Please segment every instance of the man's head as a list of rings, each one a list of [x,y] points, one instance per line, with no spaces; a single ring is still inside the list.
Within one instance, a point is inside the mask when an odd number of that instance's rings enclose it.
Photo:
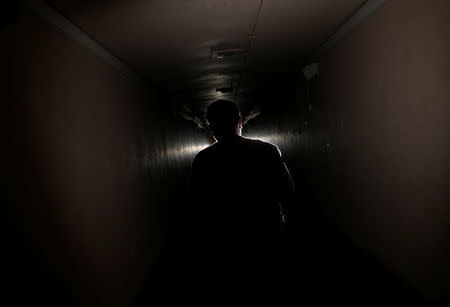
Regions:
[[[242,124],[241,115],[239,111],[237,106],[233,102],[225,100],[216,100],[208,106],[206,114],[206,119],[209,126],[213,134],[217,138],[233,134],[240,134],[242,128]]]

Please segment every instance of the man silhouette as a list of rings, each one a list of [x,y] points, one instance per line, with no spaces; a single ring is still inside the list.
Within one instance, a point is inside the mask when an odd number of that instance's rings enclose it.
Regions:
[[[217,100],[207,107],[206,118],[209,127],[217,142],[197,154],[191,166],[191,207],[191,248],[194,252],[195,275],[200,288],[204,290],[199,296],[204,299],[208,296],[215,301],[205,303],[213,307],[230,299],[235,306],[238,300],[243,303],[245,298],[255,301],[257,295],[261,297],[263,289],[268,287],[274,289],[273,284],[280,282],[272,278],[278,264],[278,237],[280,233],[280,207],[285,208],[292,194],[294,185],[288,170],[282,160],[280,151],[275,145],[257,140],[248,139],[241,136],[242,119],[236,104],[225,100]]]

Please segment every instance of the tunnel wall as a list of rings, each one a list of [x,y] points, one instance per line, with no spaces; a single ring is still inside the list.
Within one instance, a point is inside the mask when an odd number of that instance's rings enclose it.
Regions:
[[[157,257],[165,224],[164,205],[168,198],[168,189],[162,187],[167,169],[167,114],[156,106],[156,99],[151,88],[146,88],[127,77],[52,26],[30,13],[24,11],[12,22],[2,26],[1,35],[5,47],[1,51],[5,67],[3,85],[4,105],[3,130],[6,153],[4,178],[6,183],[7,212],[4,263],[8,270],[3,276],[11,299],[19,305],[30,300],[57,306],[127,306],[131,304]]]
[[[447,0],[439,0],[430,2],[414,0],[389,1],[334,48],[321,58],[321,75],[313,84],[313,102],[322,108],[321,121],[327,123],[332,147],[330,158],[332,172],[329,177],[329,190],[335,190],[327,209],[332,219],[362,247],[368,250],[404,280],[432,299],[448,299],[450,281],[449,264],[450,195],[449,191],[450,173],[450,28],[449,18],[450,4]]]

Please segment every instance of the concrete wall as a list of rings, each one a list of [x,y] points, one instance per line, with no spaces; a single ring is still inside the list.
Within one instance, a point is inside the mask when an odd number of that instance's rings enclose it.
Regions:
[[[1,27],[2,56],[5,78],[2,82],[4,141],[6,155],[4,177],[6,184],[7,211],[4,262],[8,273],[3,275],[10,296],[19,305],[29,300],[58,305],[126,306],[131,304],[159,253],[166,221],[165,208],[169,191],[161,186],[165,179],[161,176],[169,167],[166,156],[167,146],[164,136],[168,134],[167,114],[157,107],[155,98],[150,89],[146,89],[132,81],[86,49],[31,13],[23,12],[17,19]]]
[[[321,59],[321,76],[315,83],[314,102],[324,110],[321,115],[322,121],[327,121],[332,142],[332,173],[330,177],[331,186],[335,188],[334,199],[328,206],[330,215],[359,245],[368,250],[403,279],[431,298],[442,298],[449,294],[450,276],[449,272],[450,204],[450,26],[450,2],[446,0],[423,1],[417,0],[394,0],[387,3]]]

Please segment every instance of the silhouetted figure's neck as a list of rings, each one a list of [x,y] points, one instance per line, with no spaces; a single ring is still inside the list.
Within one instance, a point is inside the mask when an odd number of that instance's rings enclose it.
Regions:
[[[239,139],[242,137],[238,134],[232,133],[228,134],[219,136],[215,136],[215,137],[218,142],[231,142]]]

